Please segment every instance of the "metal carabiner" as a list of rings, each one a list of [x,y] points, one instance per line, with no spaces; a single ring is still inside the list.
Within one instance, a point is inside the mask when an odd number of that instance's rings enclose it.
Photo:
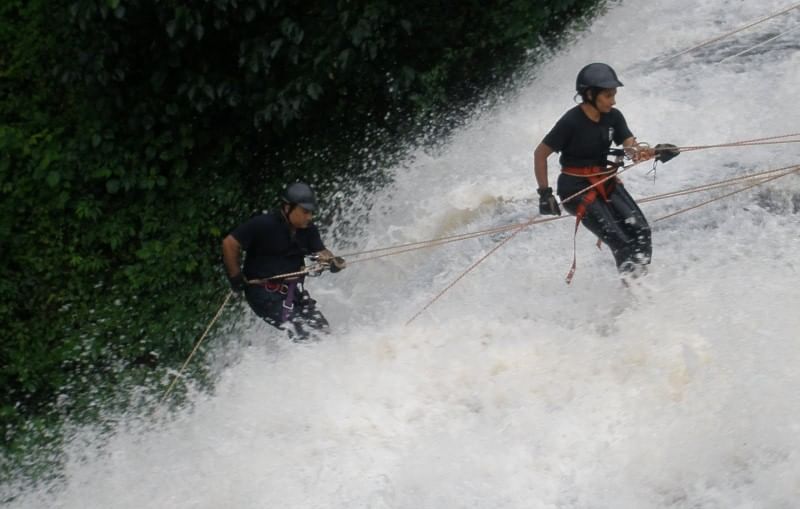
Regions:
[[[634,161],[638,159],[636,157],[641,150],[645,150],[650,148],[650,144],[646,142],[638,142],[635,144],[630,146],[623,149],[625,154],[625,159]]]
[[[316,277],[320,275],[329,268],[328,263],[320,261],[318,255],[314,254],[307,257],[309,261],[306,268],[306,275],[310,277]]]

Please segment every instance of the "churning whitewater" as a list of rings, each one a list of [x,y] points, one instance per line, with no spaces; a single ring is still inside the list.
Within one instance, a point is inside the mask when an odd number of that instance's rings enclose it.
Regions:
[[[329,339],[312,345],[283,344],[267,326],[254,325],[240,341],[238,361],[221,370],[214,394],[196,394],[191,405],[167,423],[147,426],[132,417],[110,438],[95,440],[92,430],[80,433],[71,445],[63,479],[52,485],[26,488],[8,507],[89,508],[532,508],[796,508],[800,483],[800,176],[794,175],[652,225],[654,256],[649,275],[629,289],[620,284],[610,252],[597,250],[593,236],[582,228],[577,237],[578,271],[570,287],[563,282],[572,258],[572,219],[531,226],[484,261],[408,326],[404,324],[439,292],[508,234],[498,234],[354,265],[339,275],[312,280],[309,286],[337,330]],[[800,31],[754,46],[800,24],[800,9],[675,58],[669,56],[790,6],[786,1],[629,0],[616,5],[530,74],[516,92],[488,111],[479,111],[436,152],[419,150],[394,170],[394,184],[367,199],[373,206],[355,243],[359,251],[525,221],[539,211],[531,157],[534,148],[572,102],[575,74],[584,65],[598,60],[613,65],[624,83],[616,102],[639,141],[692,146],[794,133],[799,125]],[[639,165],[621,177],[630,193],[639,198],[800,162],[797,144],[688,151],[649,175],[650,164]],[[642,204],[650,220],[708,198],[714,193]],[[550,157],[550,180],[555,185],[556,156]]]

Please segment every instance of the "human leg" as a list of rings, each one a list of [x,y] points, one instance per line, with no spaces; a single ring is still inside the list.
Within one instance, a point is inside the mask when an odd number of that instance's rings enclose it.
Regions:
[[[607,202],[599,196],[590,203],[584,203],[585,211],[581,221],[584,226],[595,234],[604,243],[610,248],[615,259],[619,272],[640,271],[650,262],[652,251],[650,228],[641,211],[622,185],[618,185],[610,194]],[[572,214],[576,215],[579,202],[566,202],[563,207]]]
[[[245,290],[245,296],[252,310],[267,323],[279,329],[282,322],[283,305],[285,296],[279,293],[267,291],[264,287],[252,285],[254,286],[248,286]]]
[[[629,240],[621,256],[622,260],[617,264],[621,272],[629,272],[636,276],[646,272],[646,266],[650,263],[652,255],[652,243],[651,230],[647,221],[639,207],[622,185],[618,185],[609,198],[610,204],[615,211],[615,215],[621,219],[620,226]]]
[[[255,313],[267,323],[282,330],[287,330],[291,338],[296,341],[306,339],[311,335],[312,331],[327,332],[329,328],[328,321],[317,307],[316,302],[302,286],[298,284],[292,299],[293,307],[287,314],[286,309],[286,295],[278,292],[272,292],[260,286],[251,286],[246,289],[245,293],[248,303]]]
[[[294,312],[290,318],[291,328],[294,332],[294,341],[307,340],[314,332],[321,332],[325,333],[329,332],[329,323],[316,304],[316,300],[312,299],[307,290],[299,287],[296,294]]]

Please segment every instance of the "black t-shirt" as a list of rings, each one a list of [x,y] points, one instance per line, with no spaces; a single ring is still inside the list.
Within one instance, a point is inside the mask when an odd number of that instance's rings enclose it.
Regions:
[[[304,264],[304,256],[326,249],[325,248],[317,228],[313,223],[304,229],[292,230],[284,217],[279,211],[256,216],[237,227],[231,234],[241,245],[245,251],[244,274],[247,279],[259,279],[301,270]]]
[[[605,166],[608,152],[612,142],[620,146],[624,140],[633,136],[622,113],[616,109],[612,109],[609,113],[601,114],[599,121],[595,122],[588,117],[578,105],[566,112],[544,138],[543,143],[555,151],[561,153],[559,161],[562,167],[572,167]],[[586,179],[561,174],[558,181],[558,194],[563,197],[586,187]]]

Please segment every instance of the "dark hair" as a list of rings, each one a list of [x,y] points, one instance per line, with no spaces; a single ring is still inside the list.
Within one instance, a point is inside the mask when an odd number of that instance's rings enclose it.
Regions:
[[[598,87],[589,87],[581,90],[578,94],[581,98],[583,102],[594,103],[596,100],[598,95],[604,90],[610,90]],[[591,97],[589,96],[591,91]]]

